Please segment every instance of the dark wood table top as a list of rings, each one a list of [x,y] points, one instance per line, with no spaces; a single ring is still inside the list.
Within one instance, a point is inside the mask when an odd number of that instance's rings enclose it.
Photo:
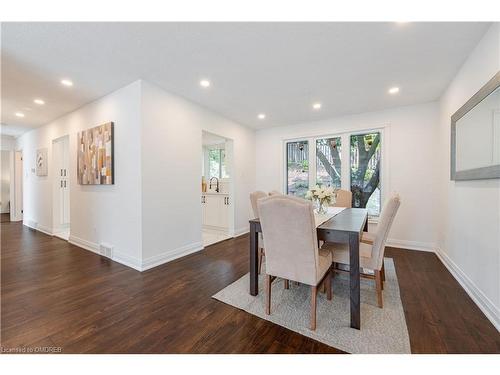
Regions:
[[[318,229],[323,230],[329,230],[346,232],[355,233],[360,233],[365,226],[366,221],[368,212],[367,209],[359,208],[347,208],[341,212],[325,222],[318,227]]]
[[[359,208],[347,208],[341,212],[320,225],[317,229],[322,230],[340,231],[343,232],[358,233],[362,232],[366,222],[368,213],[367,209]],[[260,220],[257,218],[249,221],[255,223],[260,223]]]

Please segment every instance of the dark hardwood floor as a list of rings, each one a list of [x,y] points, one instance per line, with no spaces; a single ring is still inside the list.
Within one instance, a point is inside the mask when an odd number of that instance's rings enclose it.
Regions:
[[[248,269],[248,237],[244,236],[210,246],[203,252],[185,257],[142,273],[108,260],[56,238],[31,230],[18,223],[1,223],[1,344],[3,348],[52,346],[61,348],[63,353],[330,353],[341,353],[335,349],[212,299],[212,295],[246,273]],[[394,258],[413,353],[500,353],[500,335],[433,253],[388,249],[385,255]]]

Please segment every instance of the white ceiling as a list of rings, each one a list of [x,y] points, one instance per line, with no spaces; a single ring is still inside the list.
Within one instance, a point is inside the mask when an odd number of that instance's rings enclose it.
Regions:
[[[284,125],[324,119],[342,114],[357,113],[435,100],[439,97],[488,27],[486,23],[173,23],[2,23],[2,123],[9,125],[1,130],[32,128],[45,124],[85,104],[138,79],[148,80],[171,92],[178,94],[238,122],[256,128]],[[213,85],[207,89],[200,88],[199,80],[203,78],[209,79]],[[59,84],[62,78],[69,78],[75,83],[71,89]],[[400,86],[401,92],[395,96],[387,95],[390,86]],[[320,111],[312,111],[311,104],[319,100],[323,105]],[[41,107],[33,103],[35,97],[42,97],[47,104]],[[268,116],[264,121],[256,119],[262,111]],[[14,115],[18,110],[26,114],[22,119]]]

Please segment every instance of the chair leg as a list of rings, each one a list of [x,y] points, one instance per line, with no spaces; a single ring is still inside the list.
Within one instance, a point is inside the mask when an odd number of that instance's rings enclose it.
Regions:
[[[259,250],[259,261],[258,274],[261,274],[262,262],[264,254],[264,250],[265,249],[261,248]]]
[[[315,331],[316,327],[316,312],[317,292],[317,286],[313,286],[312,288],[311,286],[311,310],[310,325],[310,329]]]
[[[285,289],[289,289],[289,281],[290,280],[286,279],[284,281],[284,287]]]
[[[272,283],[271,275],[266,275],[265,279],[266,291],[266,314],[269,315],[270,315],[271,307],[271,281]]]
[[[384,263],[383,261],[381,270],[382,282],[382,291],[384,288],[384,284],[386,280],[385,273],[385,268]]]
[[[325,280],[326,286],[327,300],[332,300],[332,274],[330,270],[329,270],[326,275]]]
[[[383,307],[382,292],[382,278],[381,271],[377,270],[376,269],[375,274],[376,289],[377,295],[378,307],[382,308]]]
[[[326,292],[326,288],[325,279],[319,286],[319,292],[324,293]]]

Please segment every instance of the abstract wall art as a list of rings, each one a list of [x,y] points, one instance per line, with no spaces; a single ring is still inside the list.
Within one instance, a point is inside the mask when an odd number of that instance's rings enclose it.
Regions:
[[[77,161],[78,183],[82,185],[109,185],[114,184],[114,126],[113,122],[109,122],[102,125],[78,132],[78,154]]]
[[[47,148],[42,148],[44,149],[38,149],[36,153],[36,175],[39,176],[47,176],[48,172],[47,158],[48,152]]]

